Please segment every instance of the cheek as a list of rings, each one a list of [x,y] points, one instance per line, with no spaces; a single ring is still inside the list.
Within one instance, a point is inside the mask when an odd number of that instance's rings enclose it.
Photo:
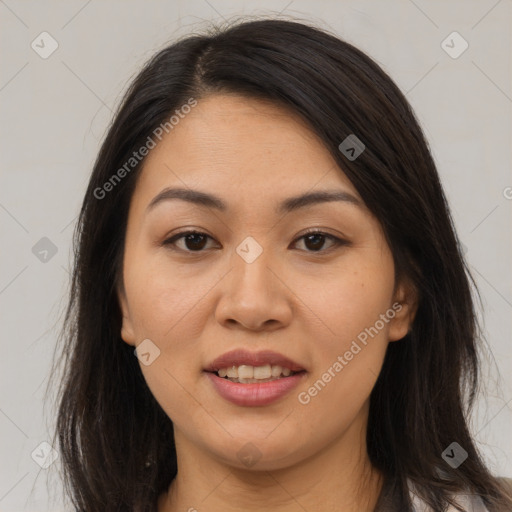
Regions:
[[[185,326],[196,327],[197,323],[188,316],[200,305],[201,298],[213,283],[213,277],[207,274],[202,275],[201,279],[197,280],[184,269],[182,265],[171,264],[164,253],[155,255],[141,249],[126,255],[125,264],[125,287],[135,330],[139,336],[151,337],[163,341],[167,336],[175,338],[174,333]]]
[[[150,365],[140,364],[146,382],[156,400],[173,421],[193,421],[196,415],[201,416],[201,411],[192,397],[196,395],[194,388],[198,373],[199,335],[204,330],[206,302],[202,299],[215,282],[214,276],[204,275],[201,280],[188,276],[176,266],[171,266],[164,258],[133,252],[125,257],[125,287],[137,344],[148,338],[155,345],[158,355]]]
[[[201,341],[207,328],[207,321],[212,318],[212,305],[209,299],[211,291],[219,280],[219,273],[214,271],[192,270],[192,265],[171,264],[166,254],[149,254],[143,250],[127,255],[125,262],[125,287],[133,326],[138,343],[148,338],[155,345],[160,354],[150,366],[141,365],[141,369],[152,392],[170,416],[176,413],[179,417],[179,411],[185,407],[193,409],[194,404],[187,402],[187,393],[182,386],[192,393],[201,369]]]
[[[388,344],[388,330],[395,311],[391,309],[394,284],[394,267],[391,255],[385,252],[369,251],[365,254],[354,252],[332,275],[331,279],[325,279],[316,292],[310,287],[304,293],[312,310],[319,313],[321,334],[311,334],[319,349],[315,351],[314,364],[315,372],[308,381],[308,388],[304,387],[300,390],[306,393],[302,402],[308,402],[307,410],[312,412],[317,409],[320,416],[322,409],[336,403],[343,408],[345,417],[350,417],[359,410],[368,397],[380,371]]]
[[[353,253],[348,257],[343,259],[330,275],[315,286],[311,283],[303,290],[303,294],[312,310],[318,312],[318,316],[322,321],[322,328],[330,345],[340,350],[349,345],[350,341],[369,328],[390,308],[393,294],[394,282],[394,266],[391,256],[373,251],[362,251]],[[388,324],[383,326],[379,324],[383,337],[386,337]]]

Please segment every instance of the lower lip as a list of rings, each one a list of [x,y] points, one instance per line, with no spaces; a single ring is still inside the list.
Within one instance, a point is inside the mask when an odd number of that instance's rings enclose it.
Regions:
[[[217,392],[225,399],[239,406],[264,406],[272,403],[278,400],[287,394],[300,383],[306,374],[306,372],[301,372],[288,377],[285,377],[263,383],[254,383],[246,384],[233,382],[225,378],[221,378],[217,374],[210,372],[206,372],[207,375]]]

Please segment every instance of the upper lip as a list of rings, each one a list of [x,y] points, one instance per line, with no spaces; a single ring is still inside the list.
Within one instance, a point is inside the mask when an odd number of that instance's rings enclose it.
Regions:
[[[294,372],[299,372],[305,370],[298,363],[279,353],[271,351],[262,351],[254,353],[243,349],[237,349],[226,353],[218,357],[209,364],[204,370],[208,372],[216,372],[221,369],[236,366],[246,365],[253,366],[278,365],[289,369]]]

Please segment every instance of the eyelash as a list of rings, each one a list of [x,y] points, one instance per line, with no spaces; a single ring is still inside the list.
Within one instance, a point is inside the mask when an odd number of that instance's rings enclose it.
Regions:
[[[329,249],[321,249],[317,251],[304,251],[311,254],[319,254],[329,252],[333,249],[350,244],[349,242],[340,238],[317,229],[311,229],[293,241],[295,243],[304,238],[311,235],[322,235],[326,238],[331,240],[333,244]],[[172,250],[184,252],[184,253],[199,254],[206,251],[202,249],[197,251],[177,248],[175,244],[177,241],[182,239],[189,235],[201,235],[213,239],[208,234],[193,230],[192,230],[179,233],[163,241],[161,245],[168,247]]]

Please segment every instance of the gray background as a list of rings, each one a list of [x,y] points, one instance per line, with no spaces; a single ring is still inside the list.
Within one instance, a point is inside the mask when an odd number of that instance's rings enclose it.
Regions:
[[[163,45],[179,36],[206,28],[209,21],[218,22],[236,15],[289,15],[309,20],[331,30],[368,53],[391,75],[410,101],[426,133],[449,200],[458,232],[467,250],[466,255],[482,295],[485,330],[492,352],[485,367],[487,394],[480,397],[471,428],[493,472],[512,478],[512,370],[511,210],[512,204],[511,143],[511,31],[512,5],[510,0],[437,1],[340,1],[286,0],[269,2],[213,0],[173,1],[28,1],[0,0],[1,37],[0,106],[2,114],[0,204],[1,247],[0,284],[1,331],[0,393],[0,512],[65,510],[56,473],[59,461],[43,470],[30,455],[46,453],[39,445],[49,440],[54,416],[50,403],[43,408],[43,398],[68,284],[72,232],[93,161],[120,95],[144,61]],[[442,48],[442,42],[455,30],[469,43],[469,48],[455,59]],[[32,41],[42,46],[40,34],[45,30],[58,42],[58,49],[45,60],[31,48]],[[453,51],[460,51],[462,42],[448,39]],[[48,241],[38,242],[46,236],[57,251],[53,256]],[[44,49],[50,49],[49,39],[45,39]]]

